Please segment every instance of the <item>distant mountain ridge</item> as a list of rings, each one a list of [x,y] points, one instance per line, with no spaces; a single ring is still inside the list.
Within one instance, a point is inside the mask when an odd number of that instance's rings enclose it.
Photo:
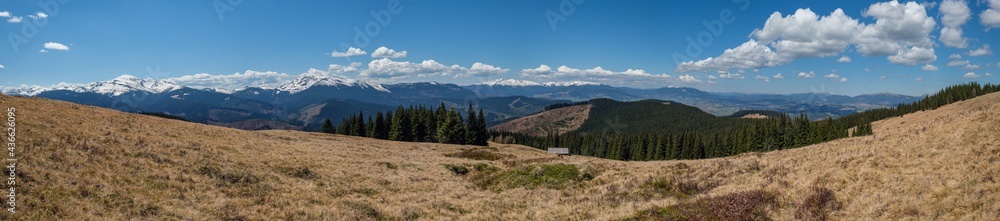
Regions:
[[[509,79],[498,79],[477,84],[462,86],[447,83],[425,82],[386,84],[372,83],[318,70],[313,69],[276,87],[247,87],[236,90],[217,88],[193,88],[167,80],[143,79],[127,74],[110,80],[83,84],[62,83],[47,87],[36,86],[2,87],[0,92],[10,95],[34,96],[129,111],[164,112],[197,122],[225,125],[238,125],[244,129],[272,128],[276,125],[292,125],[307,129],[325,118],[336,120],[361,112],[387,111],[398,105],[437,105],[442,103],[462,110],[469,102],[483,108],[488,122],[498,122],[540,112],[547,105],[604,98],[620,101],[635,101],[648,99],[669,100],[692,106],[716,116],[726,116],[742,110],[769,110],[792,114],[805,113],[813,119],[843,116],[860,111],[914,101],[920,97],[884,93],[854,96],[854,97],[821,93],[790,94],[786,95],[771,94],[714,93],[686,87],[668,87],[649,89],[619,87],[584,81],[538,83],[533,81]],[[337,106],[354,108],[333,108]],[[257,127],[251,125],[271,125]]]

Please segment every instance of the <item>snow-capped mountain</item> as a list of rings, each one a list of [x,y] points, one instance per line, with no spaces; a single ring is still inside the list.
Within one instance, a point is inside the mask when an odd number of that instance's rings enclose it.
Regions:
[[[540,83],[528,80],[506,79],[501,79],[480,83],[474,85],[493,86],[498,86],[521,87],[535,86],[558,87],[574,86],[597,85],[601,85],[598,83],[583,81],[554,82]]]
[[[316,69],[312,69],[291,81],[278,87],[278,91],[285,91],[294,94],[305,90],[315,86],[331,86],[336,87],[345,86],[350,87],[371,88],[380,91],[389,93],[390,91],[381,85],[379,84],[375,84],[348,78],[348,77],[327,73]]]
[[[17,88],[3,88],[3,94],[19,95],[34,96],[47,91],[64,90],[80,93],[88,92],[118,96],[130,92],[139,91],[152,93],[156,94],[184,88],[184,86],[179,85],[168,82],[151,79],[141,79],[127,74],[118,77],[109,81],[97,82],[86,84],[81,84],[61,83],[48,87],[23,85]]]

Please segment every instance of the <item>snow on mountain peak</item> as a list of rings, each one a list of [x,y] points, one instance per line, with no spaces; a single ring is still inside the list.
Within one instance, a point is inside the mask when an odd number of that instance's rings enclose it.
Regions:
[[[131,75],[126,74],[115,78],[109,81],[97,82],[86,84],[81,84],[61,83],[48,87],[23,85],[15,88],[3,88],[2,92],[5,94],[34,96],[43,92],[57,90],[67,90],[80,93],[85,92],[90,92],[118,96],[131,91],[142,91],[152,93],[160,93],[179,89],[183,88],[183,86],[153,79],[147,79],[143,80]]]
[[[536,82],[526,80],[506,79],[501,78],[495,80],[481,83],[478,85],[495,86],[540,86],[543,85]]]
[[[540,83],[526,80],[506,79],[501,79],[503,78],[481,83],[476,85],[495,86],[509,86],[518,87],[535,86],[558,87],[573,86],[596,85],[601,85],[598,83],[583,81],[554,82]]]
[[[336,87],[340,86],[370,88],[384,92],[391,92],[379,84],[374,84],[349,78],[345,76],[335,74],[315,69],[310,69],[310,70],[289,82],[278,87],[277,89],[281,91],[286,91],[294,94],[305,90],[315,86],[332,86]]]

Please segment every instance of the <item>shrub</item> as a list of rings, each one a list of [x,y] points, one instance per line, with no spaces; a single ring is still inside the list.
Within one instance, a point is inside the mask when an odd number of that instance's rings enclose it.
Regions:
[[[500,172],[493,172],[491,171],[477,174],[473,179],[474,183],[481,188],[498,190],[522,187],[531,189],[540,187],[554,189],[562,189],[576,182],[584,180],[579,169],[576,165],[568,164],[537,164],[533,165],[527,165]]]
[[[672,206],[659,208],[653,208],[641,211],[635,217],[628,220],[771,220],[767,215],[767,209],[776,206],[777,202],[775,195],[761,190],[752,190],[754,191],[739,192],[711,198],[705,198],[694,201],[683,202]]]
[[[444,166],[455,174],[458,175],[465,175],[470,172],[469,171],[467,167],[458,165],[445,164]]]
[[[687,180],[683,180],[675,177],[652,179],[643,184],[644,189],[652,193],[660,194],[666,196],[671,196],[679,198],[686,198],[690,196],[703,193],[715,188],[719,184],[713,183],[701,184],[697,182]]]
[[[819,187],[817,186],[812,188],[811,193],[802,204],[797,207],[795,214],[796,219],[803,220],[827,220],[830,212],[838,210],[840,206],[835,197],[833,191],[830,190],[824,187]]]
[[[477,160],[483,160],[492,161],[512,157],[511,155],[504,154],[500,154],[481,149],[466,149],[459,152],[447,154],[444,156],[451,157],[464,158],[468,159]]]

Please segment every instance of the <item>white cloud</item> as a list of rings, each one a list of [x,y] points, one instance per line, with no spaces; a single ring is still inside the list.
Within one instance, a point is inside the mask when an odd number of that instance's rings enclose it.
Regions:
[[[815,73],[812,71],[808,72],[810,73],[800,72],[797,76],[797,77],[802,78],[813,78],[815,77]]]
[[[328,67],[328,71],[326,72],[330,73],[342,75],[344,74],[357,72],[359,67],[362,65],[360,62],[353,62],[346,66],[337,64],[330,64]]]
[[[398,52],[392,49],[383,46],[378,48],[373,52],[372,51],[371,57],[376,58],[403,58],[407,56],[407,51],[400,51]]]
[[[334,57],[349,57],[353,56],[364,55],[368,53],[358,48],[352,47],[351,47],[345,52],[341,52],[335,51],[331,52],[331,56]]]
[[[420,63],[415,63],[403,61],[393,61],[387,58],[372,60],[368,65],[368,69],[361,72],[360,77],[363,78],[406,78],[414,76],[420,77],[439,76],[448,76],[454,74],[458,74],[466,71],[468,69],[457,65],[445,65],[433,60],[425,60]]]
[[[968,60],[954,60],[956,61],[951,61],[947,63],[947,66],[958,66],[967,65],[971,62]]]
[[[8,18],[12,16],[10,12],[8,11],[0,11],[0,17],[7,18]]]
[[[738,73],[722,72],[721,70],[718,75],[719,78],[726,79],[744,79],[745,77],[741,75],[743,74]]]
[[[964,67],[967,69],[972,69],[972,70],[981,68],[981,66],[979,65],[968,64]]]
[[[477,62],[471,66],[468,71],[468,75],[473,76],[482,76],[497,75],[505,73],[510,71],[510,69],[505,69],[498,67]]]
[[[719,78],[718,77],[714,75],[709,75],[708,74],[707,79],[711,80],[715,80]]]
[[[980,21],[983,25],[987,27],[987,30],[992,27],[993,28],[1000,27],[1000,0],[988,0],[989,8],[983,11],[980,15]]]
[[[869,68],[865,68],[864,71],[866,72],[870,72],[870,69]]]
[[[688,83],[701,82],[701,80],[699,80],[695,77],[690,75],[680,75],[682,76],[678,76],[678,77],[680,81]]]
[[[68,51],[70,48],[67,46],[63,44],[55,42],[48,42],[43,45],[45,49],[54,50]]]
[[[935,66],[930,64],[927,64],[921,68],[922,70],[927,71],[937,71],[938,69],[939,68]]]
[[[914,46],[912,48],[898,52],[897,55],[889,56],[888,59],[891,63],[895,64],[910,65],[915,65],[919,63],[929,63],[935,61],[937,57],[933,48],[926,48]]]
[[[0,69],[2,69],[6,67],[4,65],[0,65]]]
[[[40,53],[47,53],[48,51],[44,49],[39,50]]]
[[[766,82],[769,82],[770,80],[771,79],[765,76],[756,75],[754,78],[754,79],[759,80]]]
[[[170,82],[194,88],[215,88],[231,90],[241,89],[248,86],[255,87],[276,87],[293,77],[285,73],[269,72],[261,72],[248,70],[243,73],[236,73],[229,75],[213,75],[205,73],[177,77],[164,79],[164,81]]]
[[[735,68],[753,68],[774,67],[788,62],[788,60],[774,52],[771,48],[755,40],[750,40],[735,48],[725,50],[722,55],[712,58],[707,58],[703,60],[683,62],[676,67],[678,72],[704,71],[717,70],[727,70]]]
[[[866,56],[889,55],[898,54],[907,47],[918,46],[928,48],[933,45],[930,35],[936,25],[935,20],[927,15],[925,7],[915,2],[910,2],[902,4],[895,0],[890,2],[875,3],[863,12],[864,16],[876,19],[875,24],[867,24],[860,32],[856,39],[858,52]]]
[[[985,73],[984,76],[986,77],[990,77],[993,75],[990,73]]]
[[[961,55],[957,54],[952,54],[947,58],[952,59],[961,59],[962,57]]]
[[[840,82],[846,82],[849,80],[847,78],[843,77],[838,80]]]
[[[964,0],[944,0],[940,6],[939,11],[942,15],[941,20],[943,27],[941,31],[940,41],[946,46],[958,48],[967,48],[967,39],[963,35],[963,31],[961,27],[971,18],[971,11],[967,4]]]
[[[27,15],[31,18],[34,19],[44,19],[48,17],[48,15],[42,12],[37,12],[36,14],[32,15]]]
[[[6,20],[9,23],[18,23],[23,22],[23,17],[19,16],[13,16]]]
[[[923,78],[922,80],[922,77],[919,77],[915,78],[915,81],[918,82],[922,82]]]
[[[866,24],[848,16],[840,8],[825,16],[820,16],[809,9],[798,9],[794,14],[783,16],[779,11],[772,14],[762,28],[754,30],[751,34],[752,39],[735,48],[728,49],[722,55],[701,60],[683,62],[677,66],[676,71],[681,72],[759,68],[779,66],[798,58],[835,56],[845,51],[848,46],[852,45],[864,56],[893,56],[889,59],[892,63],[914,65],[936,60],[930,35],[937,24],[934,18],[928,16],[926,6],[913,2],[901,3],[894,1],[873,4],[863,11],[862,16],[873,18],[875,22]]]
[[[664,74],[653,74],[641,69],[628,69],[625,71],[614,71],[605,69],[601,67],[597,67],[589,69],[582,69],[572,68],[564,65],[554,69],[547,65],[541,65],[535,68],[521,70],[521,78],[549,79],[570,80],[583,80],[612,85],[637,85],[662,87],[664,84],[677,82],[670,75]]]
[[[981,76],[979,75],[978,75],[973,72],[969,72],[962,76],[965,78],[978,78]]]
[[[836,79],[840,78],[840,76],[834,73],[830,73],[830,74],[824,76],[823,78],[830,79]]]
[[[784,78],[781,73],[779,73],[775,75],[772,77],[775,79],[782,79]]]
[[[986,44],[984,44],[984,46],[982,48],[976,49],[969,51],[969,56],[975,57],[978,56],[992,55],[993,53],[991,50],[990,45]]]
[[[829,15],[820,17],[808,8],[806,9],[799,9],[793,14],[783,17],[780,12],[773,13],[767,20],[763,28],[754,30],[751,35],[763,42],[773,42],[772,45],[778,53],[787,58],[819,57],[832,56],[843,52],[847,45],[852,41],[860,26],[858,20],[847,16],[841,9],[837,9]]]
[[[853,60],[849,57],[847,56],[844,56],[840,57],[837,61],[837,62],[842,63],[848,63],[852,61]]]

